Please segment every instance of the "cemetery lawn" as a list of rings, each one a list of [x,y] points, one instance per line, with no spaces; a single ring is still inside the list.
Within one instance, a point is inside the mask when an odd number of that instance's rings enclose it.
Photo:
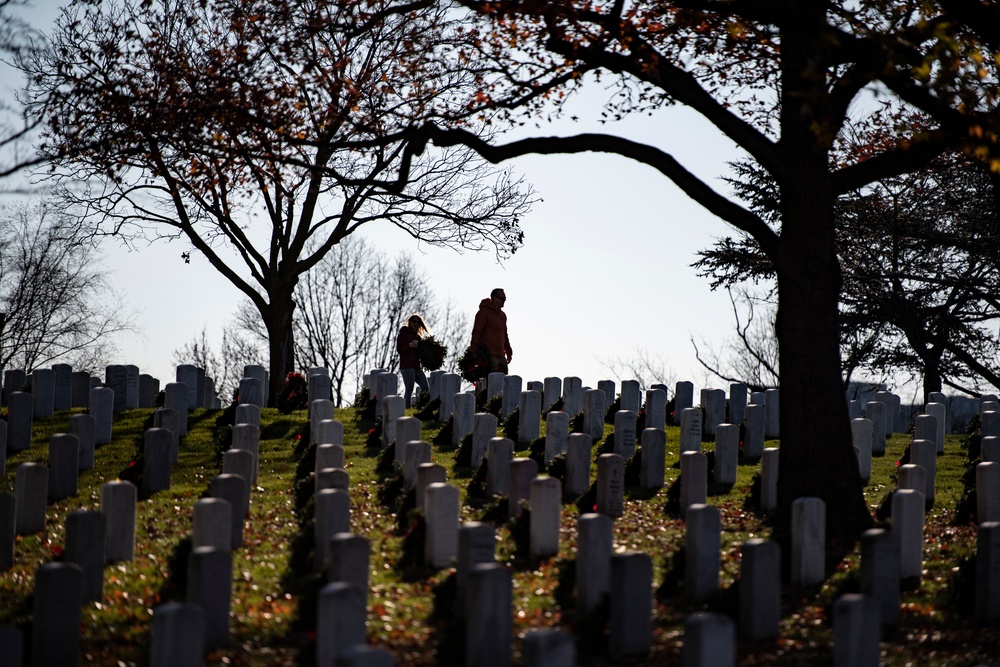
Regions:
[[[209,654],[207,665],[274,666],[314,664],[316,593],[323,580],[308,571],[312,559],[309,461],[314,449],[306,446],[308,427],[305,410],[286,415],[267,408],[261,414],[260,470],[244,532],[244,546],[233,553],[232,647]],[[135,560],[111,564],[105,569],[104,601],[83,606],[82,665],[148,665],[152,608],[165,601],[182,600],[193,503],[207,493],[212,477],[220,472],[227,431],[215,423],[223,411],[197,410],[189,413],[189,432],[182,442],[170,489],[138,500]],[[434,571],[408,561],[406,545],[419,535],[415,522],[404,529],[384,500],[394,478],[378,470],[378,449],[365,446],[373,423],[350,409],[337,409],[336,416],[345,426],[346,467],[350,475],[352,531],[369,539],[372,545],[368,626],[369,642],[392,651],[399,665],[452,664],[458,644],[452,617],[445,609],[451,582],[450,570]],[[937,462],[937,498],[925,521],[924,577],[903,591],[899,624],[883,636],[882,665],[974,665],[997,661],[1000,651],[1000,624],[973,620],[975,525],[959,520],[969,464],[963,435],[952,435]],[[615,521],[615,549],[643,551],[654,560],[653,647],[649,654],[623,663],[639,665],[679,665],[685,618],[694,611],[717,610],[735,614],[742,542],[770,534],[766,519],[752,510],[752,489],[757,463],[740,464],[737,484],[730,489],[709,487],[709,502],[722,510],[721,592],[708,603],[694,606],[684,600],[681,564],[685,530],[681,516],[669,510],[677,489],[679,428],[667,427],[667,486],[654,495],[629,489],[623,517]],[[559,627],[576,632],[580,665],[613,665],[603,652],[606,638],[596,621],[573,610],[572,567],[579,509],[570,499],[563,505],[561,549],[558,557],[535,563],[523,555],[522,525],[501,520],[497,525],[497,558],[513,567],[514,635],[538,628]],[[143,432],[150,425],[151,410],[130,410],[115,416],[113,442],[97,447],[95,469],[81,472],[77,496],[49,504],[46,531],[16,538],[14,568],[0,574],[0,625],[15,624],[30,633],[34,573],[41,564],[62,558],[65,514],[74,509],[99,509],[101,485],[127,474]],[[780,639],[739,645],[739,665],[819,665],[831,663],[831,605],[840,594],[859,591],[859,547],[855,545],[828,562],[826,583],[806,589],[784,588]],[[32,448],[8,455],[0,491],[13,492],[16,466],[27,461],[46,462],[49,435],[67,430],[72,410],[35,422]],[[885,457],[876,457],[865,498],[874,513],[895,485],[896,467],[911,437],[898,433],[889,440]],[[449,468],[449,479],[463,490],[462,521],[487,520],[504,512],[468,493],[473,471],[455,468],[455,450],[434,444],[433,461]],[[422,436],[431,443],[444,425],[425,420]],[[519,639],[514,640],[514,664],[519,664]],[[528,456],[527,446],[514,455]]]

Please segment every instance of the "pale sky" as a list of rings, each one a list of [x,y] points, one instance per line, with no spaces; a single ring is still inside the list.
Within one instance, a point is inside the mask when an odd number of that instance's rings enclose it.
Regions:
[[[531,156],[510,163],[532,184],[541,200],[522,221],[526,242],[516,255],[500,266],[490,253],[466,253],[421,246],[389,224],[371,223],[361,233],[395,257],[400,249],[411,252],[429,277],[430,287],[443,302],[450,299],[466,312],[470,325],[479,303],[495,287],[506,288],[509,334],[514,352],[511,371],[529,380],[576,375],[592,387],[601,379],[613,379],[605,361],[638,356],[641,350],[661,360],[669,373],[662,381],[692,380],[697,386],[726,386],[720,380],[711,381],[696,360],[690,338],[721,346],[734,327],[726,293],[712,293],[690,266],[699,251],[729,229],[650,168],[616,156],[589,154],[570,156]],[[187,266],[179,256],[190,248],[186,242],[158,243],[130,253],[110,242],[104,245],[105,262],[114,272],[114,283],[137,313],[136,322],[144,338],[119,340],[120,363],[133,363],[165,382],[173,379],[172,352],[205,330],[216,342],[242,296],[195,253]],[[733,145],[693,112],[677,109],[620,123],[615,132],[662,147],[724,194],[729,188],[718,179],[727,173],[726,163],[741,157]],[[593,121],[599,114],[604,91],[595,90],[573,110],[582,120],[543,126],[537,133],[546,135],[609,130]],[[59,3],[38,1],[32,15],[36,27],[47,28]]]

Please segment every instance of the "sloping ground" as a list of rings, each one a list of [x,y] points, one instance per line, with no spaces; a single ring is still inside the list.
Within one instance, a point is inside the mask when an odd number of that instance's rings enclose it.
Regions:
[[[259,476],[244,534],[245,546],[234,553],[232,646],[207,657],[210,665],[273,665],[312,664],[313,614],[318,577],[307,577],[300,563],[309,558],[311,508],[297,501],[296,489],[308,488],[309,451],[298,437],[306,423],[304,410],[288,416],[263,410]],[[136,560],[106,567],[104,602],[84,605],[82,665],[146,665],[152,609],[162,601],[181,599],[193,501],[206,494],[211,478],[220,471],[226,431],[215,426],[221,411],[193,411],[170,489],[138,502]],[[369,641],[394,652],[399,665],[450,664],[458,646],[448,614],[433,615],[446,607],[449,574],[405,564],[405,535],[380,493],[393,478],[376,471],[378,450],[365,446],[372,423],[349,410],[338,410],[337,418],[344,423],[347,467],[351,477],[352,530],[372,541]],[[938,499],[926,522],[925,575],[918,588],[904,592],[900,623],[883,641],[883,665],[971,665],[1000,661],[1000,624],[971,620],[972,571],[968,559],[975,551],[975,527],[951,524],[963,492],[961,477],[969,461],[958,436],[950,436],[945,455],[938,458]],[[757,465],[742,465],[737,485],[709,497],[722,511],[722,592],[708,604],[693,607],[683,599],[674,557],[683,546],[684,526],[680,517],[668,513],[670,490],[627,499],[625,515],[615,525],[615,548],[640,550],[653,557],[655,586],[653,650],[628,664],[679,664],[685,617],[698,609],[734,610],[741,544],[751,536],[766,537],[769,529],[745,506]],[[17,539],[15,568],[0,574],[0,624],[15,623],[30,633],[31,590],[38,565],[62,556],[64,515],[73,508],[99,509],[101,484],[126,476],[150,411],[132,410],[116,417],[113,442],[98,449],[95,469],[81,473],[78,496],[49,505],[46,532]],[[602,653],[604,634],[572,610],[571,567],[579,509],[570,502],[564,505],[560,556],[535,564],[518,554],[518,524],[498,524],[498,559],[514,568],[514,634],[542,627],[577,627],[580,665],[611,664]],[[740,646],[740,665],[812,665],[830,662],[831,606],[838,595],[858,590],[858,548],[830,567],[833,574],[822,587],[785,591],[781,639]],[[9,457],[0,490],[13,491],[15,466],[26,461],[45,462],[49,434],[66,430],[69,411],[36,423],[32,448]],[[873,512],[894,485],[894,471],[909,438],[898,434],[889,443],[887,456],[875,459],[867,497]],[[455,468],[455,452],[435,444],[433,460],[449,468],[451,480],[464,490],[463,521],[503,515],[496,508],[465,494],[472,471]],[[668,427],[668,487],[677,477],[679,429]],[[422,435],[432,442],[443,425],[427,421]]]

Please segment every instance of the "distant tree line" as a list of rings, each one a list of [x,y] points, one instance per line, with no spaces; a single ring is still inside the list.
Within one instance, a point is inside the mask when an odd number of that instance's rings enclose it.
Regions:
[[[20,368],[28,371],[57,362],[70,363],[75,369],[98,373],[113,357],[115,335],[134,331],[133,318],[115,289],[90,238],[52,201],[16,201],[0,207],[0,330],[0,369]]]
[[[365,239],[352,237],[341,242],[310,272],[303,277],[295,291],[295,368],[323,367],[331,372],[333,401],[338,405],[351,404],[365,373],[377,368],[395,371],[399,366],[394,341],[410,313],[419,312],[430,328],[431,334],[449,349],[444,369],[455,370],[455,362],[468,344],[468,317],[449,302],[442,303],[430,288],[426,274],[408,253],[391,258]],[[213,344],[205,332],[174,352],[174,362],[201,365],[215,380],[221,396],[230,397],[238,385],[244,364],[260,364],[265,358],[267,336],[254,309],[244,303]]]

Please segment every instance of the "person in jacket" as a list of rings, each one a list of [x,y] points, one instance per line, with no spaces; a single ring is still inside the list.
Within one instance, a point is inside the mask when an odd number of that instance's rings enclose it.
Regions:
[[[429,386],[425,375],[420,367],[417,349],[420,338],[428,333],[427,327],[419,314],[414,313],[408,319],[406,325],[402,327],[397,337],[396,347],[399,355],[401,375],[403,379],[405,391],[404,399],[406,408],[411,408],[411,398],[415,382],[425,392],[429,391]]]
[[[489,372],[498,372],[507,373],[512,356],[512,351],[507,332],[507,316],[502,310],[506,300],[506,296],[503,288],[496,288],[491,293],[490,298],[482,300],[475,318],[472,332],[471,347],[475,352],[482,345],[488,355],[488,362]]]

